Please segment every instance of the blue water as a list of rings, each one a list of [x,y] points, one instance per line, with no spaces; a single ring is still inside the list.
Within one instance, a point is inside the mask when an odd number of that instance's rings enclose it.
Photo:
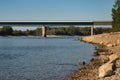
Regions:
[[[94,50],[94,46],[90,44],[84,43],[79,40],[78,41],[78,37],[58,37],[50,38],[32,37],[0,37],[0,80],[66,80],[66,77],[70,75],[76,70],[80,67],[79,62],[82,60],[86,61],[88,63],[91,58],[92,58],[92,54]]]

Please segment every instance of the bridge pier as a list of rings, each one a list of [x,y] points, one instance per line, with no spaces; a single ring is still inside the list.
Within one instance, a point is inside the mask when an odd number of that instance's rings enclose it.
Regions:
[[[94,35],[94,26],[95,25],[91,26],[91,36]]]
[[[46,32],[47,27],[43,25],[42,26],[42,37],[47,37]]]

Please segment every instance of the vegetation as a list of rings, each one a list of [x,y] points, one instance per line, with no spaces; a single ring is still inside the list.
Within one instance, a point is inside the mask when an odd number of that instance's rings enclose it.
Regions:
[[[13,36],[21,36],[26,34],[22,31],[20,30],[14,30],[12,33]]]
[[[90,32],[91,28],[89,27],[77,27],[72,26],[68,27],[59,27],[51,28],[47,28],[47,35],[70,35],[68,36],[78,35],[83,36],[90,35],[91,30]],[[3,36],[9,36],[7,35],[16,36],[41,36],[42,30],[41,28],[38,28],[34,30],[28,30],[24,31],[18,30],[13,30],[11,26],[2,26],[4,27],[0,28],[0,35]],[[100,34],[104,32],[106,32],[111,29],[107,28],[94,28],[94,33],[96,34]]]
[[[12,35],[13,30],[11,26],[2,26],[4,27],[0,29],[0,34],[4,36],[7,35]]]
[[[113,27],[112,31],[120,31],[120,0],[116,0],[114,5],[112,9],[112,17],[113,21],[112,26]]]
[[[76,27],[70,26],[72,27],[63,27],[51,28],[47,29],[47,34],[50,35],[70,35],[68,36],[78,35],[82,36],[91,35],[91,28],[89,27]],[[108,32],[106,31],[110,30],[110,28],[94,28],[94,33],[96,34],[100,34],[104,32]]]
[[[0,28],[0,36],[10,36],[8,35],[15,36],[24,36],[35,35],[35,30],[28,30],[24,31],[18,30],[13,30],[11,26],[2,26],[4,27]]]

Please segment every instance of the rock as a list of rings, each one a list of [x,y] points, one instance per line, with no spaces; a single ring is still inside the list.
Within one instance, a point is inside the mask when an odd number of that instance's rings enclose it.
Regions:
[[[109,56],[110,63],[111,62],[115,62],[119,57],[119,55],[115,54],[113,54]]]
[[[96,59],[93,58],[89,60],[91,61],[89,62],[92,62]]]
[[[80,61],[79,64],[81,65],[85,65],[85,61]]]
[[[95,50],[99,49],[97,48],[99,47],[95,46]]]
[[[109,47],[113,47],[113,44],[110,44],[110,43],[105,46]]]
[[[113,46],[117,46],[117,43],[114,43]]]
[[[108,50],[103,48],[100,48],[96,50],[99,52],[108,52]]]
[[[99,55],[110,55],[114,53],[111,52],[99,52]]]
[[[110,76],[114,74],[113,69],[113,63],[107,63],[99,67],[99,77],[102,78],[108,76]]]
[[[118,60],[116,60],[116,62],[115,66],[118,68],[120,68],[120,59]]]
[[[99,55],[98,51],[95,51],[93,54],[93,56],[98,56]]]
[[[100,41],[99,44],[103,45],[103,41]]]
[[[112,50],[108,50],[109,55],[113,54],[113,51]]]
[[[107,52],[99,52],[99,55],[107,55]]]
[[[100,55],[99,58],[103,63],[105,63],[109,61],[109,57],[106,55]]]

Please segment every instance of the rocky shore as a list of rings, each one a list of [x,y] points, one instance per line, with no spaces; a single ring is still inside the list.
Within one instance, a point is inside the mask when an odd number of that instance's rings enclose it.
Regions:
[[[120,32],[116,32],[112,33],[106,33],[97,35],[89,36],[81,38],[82,41],[86,42],[100,45],[101,47],[95,51],[94,55],[98,55],[98,58],[96,59],[91,59],[91,61],[89,65],[87,65],[80,69],[74,72],[72,76],[68,77],[68,79],[66,80],[120,80]]]

